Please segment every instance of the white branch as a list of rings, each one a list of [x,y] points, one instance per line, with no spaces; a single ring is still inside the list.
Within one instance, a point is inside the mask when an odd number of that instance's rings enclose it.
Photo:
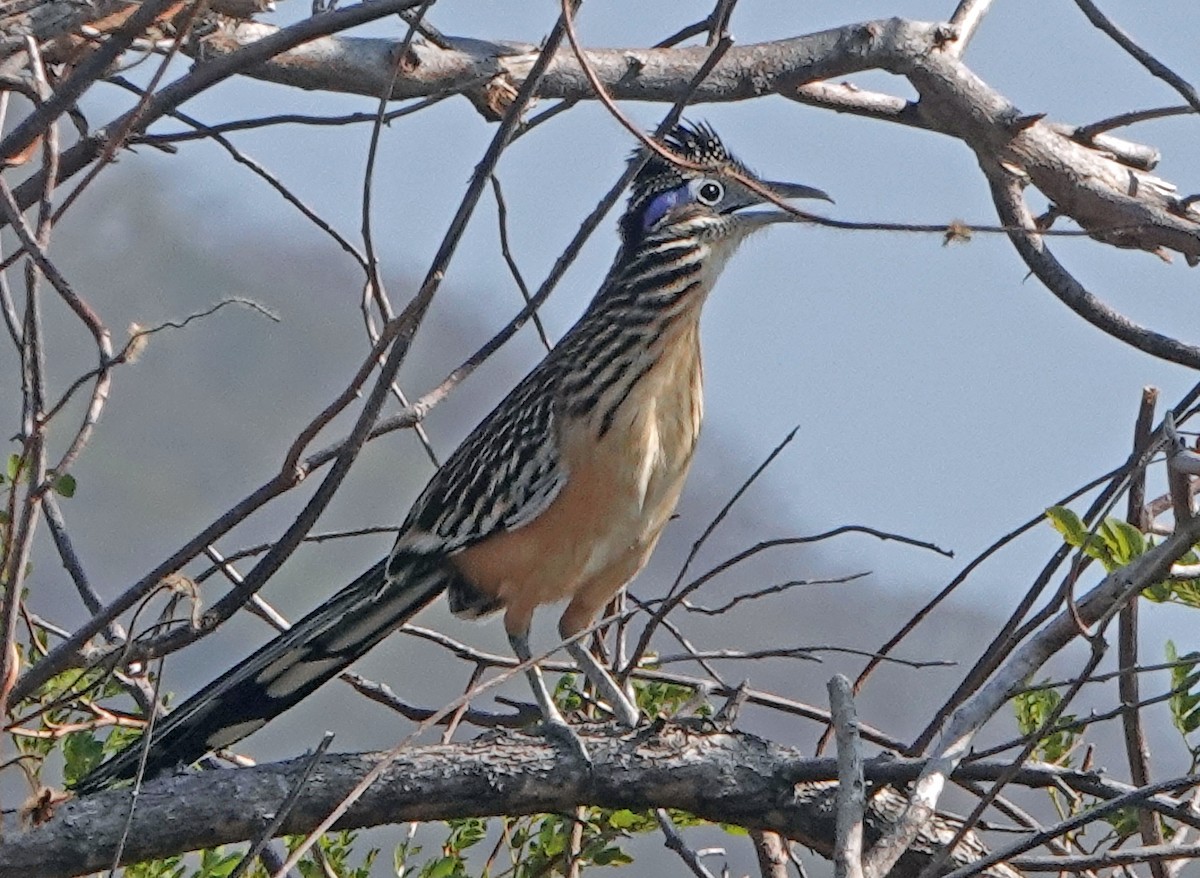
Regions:
[[[865,788],[861,742],[858,733],[856,711],[851,684],[845,676],[838,674],[829,681],[828,688],[837,748],[839,789],[837,796],[837,810],[834,860],[835,878],[864,878],[862,853]]]

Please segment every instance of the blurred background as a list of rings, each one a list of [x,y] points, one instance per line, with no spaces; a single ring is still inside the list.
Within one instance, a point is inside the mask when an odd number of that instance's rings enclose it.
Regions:
[[[1083,323],[1033,280],[1005,238],[987,234],[947,247],[937,235],[854,233],[798,226],[777,228],[746,245],[728,268],[704,314],[708,421],[680,513],[634,593],[662,596],[695,540],[726,500],[794,426],[799,433],[698,555],[696,573],[759,541],[861,524],[934,542],[955,558],[859,536],[769,552],[713,581],[697,597],[709,606],[774,582],[870,573],[850,584],[816,585],[743,605],[723,617],[679,620],[700,650],[833,645],[872,651],[986,545],[1127,457],[1141,388],[1156,385],[1169,406],[1198,380],[1189,370],[1142,355]],[[363,277],[353,261],[277,194],[209,142],[196,141],[171,156],[146,147],[124,152],[62,221],[50,253],[122,343],[127,325],[178,319],[228,296],[248,296],[280,316],[278,324],[237,307],[152,338],[140,362],[120,369],[99,430],[77,466],[78,494],[63,507],[86,570],[108,601],[275,471],[296,433],[343,388],[367,350],[359,307]],[[986,184],[968,148],[944,137],[770,99],[692,108],[686,117],[710,122],[749,165],[765,177],[815,184],[835,197],[829,216],[858,221],[995,223]],[[1025,112],[1077,124],[1181,100],[1091,27],[1073,3],[997,2],[966,55],[968,66]],[[393,122],[383,133],[372,201],[376,243],[393,303],[404,304],[425,271],[494,128],[459,98]],[[582,104],[516,142],[500,163],[513,253],[531,287],[537,285],[590,209],[620,174],[634,142],[599,104]],[[909,740],[948,694],[1059,542],[1046,524],[988,562],[895,653],[902,658],[959,661],[957,668],[882,668],[862,694],[861,719]],[[523,303],[500,255],[495,203],[485,194],[401,378],[406,392],[419,397],[505,324]],[[272,127],[231,137],[349,239],[360,242],[362,187],[370,127]],[[1088,288],[1133,320],[1190,343],[1200,337],[1196,271],[1082,239],[1056,239],[1051,248]],[[398,523],[434,468],[410,430],[369,444],[317,531]],[[335,750],[386,748],[410,730],[407,723],[334,683],[244,745],[260,761],[294,755],[335,730]],[[953,2],[742,0],[730,26],[738,44],[777,39],[878,17],[948,18]],[[384,554],[391,540],[382,535],[301,548],[262,594],[290,618],[299,616]],[[544,352],[529,326],[428,417],[425,428],[442,458]],[[397,635],[356,666],[414,703],[435,707],[460,693],[470,671],[427,643]],[[284,112],[327,114],[375,111],[374,99],[308,93],[238,78],[182,107],[206,123]],[[588,46],[647,46],[709,13],[711,2],[583,4],[577,25]],[[1108,0],[1103,8],[1176,72],[1196,82],[1200,17],[1193,3]],[[553,25],[559,4],[441,0],[428,17],[445,34],[538,43]],[[865,659],[829,653],[816,662],[718,663],[729,679],[824,707],[826,680],[837,671],[855,675]],[[187,695],[271,635],[265,624],[246,616],[167,662],[165,689]],[[562,336],[595,291],[616,249],[611,215],[540,314],[552,340]],[[1188,192],[1200,191],[1194,120],[1182,116],[1115,133],[1162,149],[1158,174]],[[73,317],[47,293],[49,375],[58,392],[94,363],[94,346]],[[29,584],[33,609],[68,629],[86,617],[42,530]],[[1183,654],[1200,646],[1194,615],[1151,605],[1142,610],[1144,662],[1159,661],[1168,636]],[[309,484],[263,510],[218,547],[226,553],[278,536],[310,494]],[[819,727],[748,707],[742,725],[811,752]],[[417,621],[484,649],[504,652],[502,626],[461,624],[436,606]],[[18,360],[0,348],[0,424],[10,437],[19,426]],[[1153,742],[1158,776],[1187,768],[1187,753],[1159,711]],[[92,92],[82,110],[98,126],[130,105],[116,88]],[[734,874],[753,868],[749,844],[714,831],[695,843],[728,845]],[[852,79],[862,86],[911,97],[906,81],[874,73]],[[1113,744],[1098,761],[1123,778],[1124,755],[1104,726],[1093,737]],[[1093,687],[1074,712],[1113,707],[1116,689]],[[622,109],[649,129],[667,107],[629,104]],[[308,14],[306,6],[286,1],[266,21],[284,24]],[[1046,672],[1071,677],[1086,657],[1069,651]],[[555,613],[540,616],[536,644],[553,645]],[[403,839],[403,827],[371,833],[385,849]],[[645,863],[660,862],[656,838],[639,845]],[[345,417],[323,432],[318,447],[344,435]],[[215,577],[202,594],[207,605],[224,590]],[[1145,693],[1167,689],[1165,676],[1147,677]],[[1013,727],[998,721],[988,740],[1007,738]],[[362,32],[396,36],[395,21]],[[527,699],[521,681],[502,691]]]

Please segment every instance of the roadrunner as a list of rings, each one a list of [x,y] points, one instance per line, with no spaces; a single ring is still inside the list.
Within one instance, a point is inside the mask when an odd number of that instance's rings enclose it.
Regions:
[[[702,305],[729,257],[750,233],[795,216],[778,209],[747,211],[765,200],[730,175],[750,175],[708,126],[683,124],[664,139],[665,147],[684,161],[678,165],[654,154],[637,175],[620,226],[621,246],[617,259],[583,316],[555,347],[479,425],[435,474],[410,511],[390,554],[279,637],[173,710],[155,726],[145,754],[146,777],[231,745],[260,728],[356,660],[446,590],[454,613],[475,617],[501,611],[512,650],[521,661],[530,661],[529,629],[535,607],[567,599],[558,630],[566,641],[586,630],[609,600],[642,569],[676,506],[693,454],[703,414],[699,321]],[[581,643],[572,641],[567,649],[620,721],[636,726],[639,713],[610,674]],[[84,794],[135,776],[146,743],[137,741],[81,780],[75,788]],[[526,672],[548,731],[582,748],[556,707],[535,664]],[[779,198],[828,198],[822,191],[797,184],[765,183]]]

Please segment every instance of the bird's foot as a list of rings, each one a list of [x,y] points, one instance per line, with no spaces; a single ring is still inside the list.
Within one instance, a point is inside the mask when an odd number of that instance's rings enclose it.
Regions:
[[[543,717],[540,728],[543,735],[553,743],[568,751],[574,756],[589,770],[592,766],[592,761],[586,747],[577,732],[560,716],[556,718]]]
[[[636,728],[641,721],[642,716],[631,697],[627,696],[620,699],[612,699],[612,705],[613,711],[617,718],[622,724],[631,729]]]
[[[609,671],[585,648],[577,642],[573,642],[568,645],[568,650],[602,699],[606,701],[619,722],[631,729],[637,727],[641,719],[641,715],[634,701],[632,692],[622,688]]]

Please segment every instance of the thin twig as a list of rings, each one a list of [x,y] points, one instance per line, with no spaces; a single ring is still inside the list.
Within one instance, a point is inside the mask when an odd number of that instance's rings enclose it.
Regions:
[[[702,862],[698,853],[687,846],[669,814],[665,808],[657,808],[655,812],[655,816],[664,837],[664,845],[678,855],[692,874],[700,878],[715,878],[712,873]]]
[[[426,13],[436,0],[423,0],[416,10],[407,10],[400,15],[410,24],[407,32],[394,51],[394,60],[388,81],[381,90],[368,144],[368,155],[363,177],[361,205],[361,230],[364,242],[365,258],[363,265],[367,276],[363,299],[363,313],[366,330],[372,346],[379,340],[367,302],[373,299],[384,321],[391,321],[394,315],[379,269],[379,261],[376,253],[372,228],[372,196],[374,184],[374,175],[387,104],[405,58],[416,35],[420,29]],[[422,424],[416,423],[413,429],[427,456],[435,468],[440,466],[439,458]],[[391,390],[403,407],[409,406],[409,400],[399,384],[393,381]]]
[[[711,616],[723,615],[741,603],[760,599],[767,596],[784,593],[798,587],[825,585],[844,584],[858,580],[870,575],[868,571],[838,577],[801,580],[791,580],[740,594],[723,604],[716,607],[705,607],[685,600],[682,605],[686,611]]]
[[[1200,370],[1200,348],[1146,328],[1114,310],[1083,286],[1054,256],[1044,243],[1045,230],[1039,228],[1036,220],[1025,201],[1020,181],[999,170],[988,170],[987,174],[994,204],[1014,246],[1027,265],[1047,289],[1075,313],[1105,333],[1147,354]]]
[[[945,720],[993,673],[1003,660],[1028,632],[1046,620],[1056,611],[1059,601],[1054,600],[1028,620],[1023,627],[1021,623],[1042,595],[1054,574],[1072,553],[1071,547],[1064,542],[1052,555],[1009,616],[967,674],[904,753],[911,755],[924,752]],[[1106,485],[1092,502],[1083,517],[1084,522],[1096,521],[1099,510],[1116,497],[1132,470],[1143,463],[1132,455],[1125,465],[1089,483],[1089,488],[1106,481]],[[1044,520],[1044,513],[1037,518],[1038,523]],[[1193,390],[1200,395],[1200,384]],[[1078,496],[1081,491],[1068,496]]]
[[[245,70],[313,39],[383,18],[417,5],[421,0],[374,0],[301,20],[227,54],[194,66],[185,74],[158,91],[145,105],[126,113],[110,122],[104,131],[120,132],[128,139],[146,130],[152,123],[194,96]],[[80,141],[62,154],[63,177],[73,175],[96,160],[106,141],[103,135],[94,135]],[[27,146],[31,139],[19,148],[12,148],[20,127],[0,143],[0,155],[16,154]],[[163,9],[163,3],[172,3],[178,0],[160,0],[154,3],[143,3],[126,26],[144,13]],[[39,187],[44,184],[38,173],[21,185],[19,202],[26,205],[25,194],[29,185]],[[101,50],[115,45],[109,36]],[[66,93],[61,86],[55,93],[55,99]],[[30,137],[35,137],[42,132],[40,123]],[[23,122],[21,128],[35,117],[35,112]],[[76,95],[70,95],[66,107],[74,102]],[[96,79],[96,71],[92,69],[89,81]],[[84,71],[78,68],[72,78]],[[108,60],[100,68],[108,67]]]
[[[1057,872],[1061,874],[1074,874],[1087,869],[1107,869],[1144,863],[1148,863],[1151,867],[1166,867],[1165,861],[1195,860],[1200,857],[1200,845],[1171,843],[1152,846],[1135,847],[1122,850],[1110,849],[1091,854],[1067,855],[1048,857],[1016,857],[1008,863],[1012,868],[1030,872]],[[1125,871],[1127,875],[1136,873]]]
[[[816,646],[767,648],[743,651],[731,649],[696,650],[681,654],[665,654],[646,661],[653,666],[659,666],[703,660],[744,660],[757,661],[774,658],[789,658],[820,662],[818,654],[822,653],[855,655],[859,656],[870,655],[867,651],[849,647],[817,645]],[[915,669],[956,666],[954,661],[933,659],[927,660],[906,660],[888,656],[887,663]]]
[[[297,125],[321,127],[342,127],[355,124],[374,123],[378,116],[377,112],[344,114],[339,116],[317,116],[305,114],[281,114],[203,125],[199,127],[192,126],[192,130],[157,134],[143,134],[130,139],[131,144],[157,146],[207,139],[215,136],[279,125]],[[438,93],[385,113],[383,120],[385,125],[397,119],[421,111],[458,94],[460,89]],[[113,76],[108,81],[126,87],[126,83]],[[183,119],[174,113],[168,113],[170,117]],[[478,85],[487,80],[481,80],[472,84]]]
[[[1189,685],[1186,681],[1156,695],[1145,697],[1132,704],[1121,702],[1118,706],[1103,711],[1091,710],[1087,715],[1059,722],[1031,733],[984,748],[974,750],[969,758],[971,760],[991,758],[1014,747],[1023,746],[1034,740],[1063,732],[1078,732],[1096,724],[1120,717],[1131,708],[1137,710],[1166,702],[1189,691]],[[1178,666],[1189,666],[1191,662],[1184,660],[1174,664]],[[1089,677],[1084,683],[1095,681],[1096,677]],[[1076,681],[1072,680],[1063,685],[1070,686]],[[1031,692],[1040,687],[1028,687]]]
[[[130,134],[138,123],[142,113],[149,106],[151,98],[192,29],[198,17],[208,6],[208,0],[191,0],[173,18],[174,31],[159,64],[150,77],[144,93],[138,100],[134,108],[122,116],[118,124],[107,129],[99,153],[83,177],[65,197],[54,213],[56,223],[110,163],[114,161],[117,151],[124,146]]]
[[[329,541],[352,538],[363,536],[384,535],[395,536],[400,528],[394,526],[374,526],[349,530],[326,532],[307,535],[302,542],[318,544]],[[222,564],[234,562],[265,553],[274,545],[272,540],[238,550],[223,556],[220,563],[215,563],[198,574],[194,578],[197,583],[201,583],[222,570]]]
[[[1095,670],[1105,653],[1107,645],[1102,636],[1098,634],[1091,639],[1091,652],[1087,664],[1076,680],[1046,714],[1039,727],[1012,763],[1010,770],[997,779],[980,798],[970,813],[961,823],[943,849],[934,855],[922,870],[920,878],[933,878],[948,860],[949,855],[977,824],[984,812],[1001,793],[1005,786],[1013,780],[1044,739],[1048,731],[1058,720],[1085,684],[1086,679]]]
[[[102,380],[114,367],[135,360],[145,347],[146,340],[151,336],[168,329],[182,329],[192,322],[209,316],[231,305],[241,305],[278,323],[280,318],[262,305],[244,297],[234,296],[219,301],[208,307],[178,320],[169,320],[151,327],[134,327],[126,343],[118,353],[105,355],[102,350],[102,364],[75,378],[55,403],[47,409],[44,420],[50,421],[61,411],[83,385],[94,379]],[[107,346],[107,330],[105,330],[105,343]],[[93,398],[97,392],[93,389]]]
[[[863,534],[885,541],[895,541],[953,558],[953,553],[929,542],[861,525],[843,525],[821,533],[809,536],[778,538],[759,542],[727,558],[693,579],[677,591],[664,599],[652,618],[660,622],[677,606],[690,595],[720,575],[759,554],[778,548],[816,543],[847,534]],[[636,663],[649,645],[644,631],[630,661]]]
[[[213,126],[209,126],[195,118],[178,110],[174,110],[166,115],[191,126],[196,136],[212,140],[228,153],[233,160],[247,168],[283,197],[285,201],[296,209],[317,228],[328,236],[366,271],[366,259],[352,243],[299,197],[276,176],[265,167],[241,151]],[[137,94],[145,94],[145,90],[123,78],[113,77],[111,82]]]
[[[132,825],[135,811],[142,787],[144,777],[146,761],[149,754],[151,737],[161,709],[161,701],[159,697],[163,663],[160,659],[154,679],[150,709],[146,717],[141,740],[139,744],[139,760],[133,780],[129,801],[129,806],[112,860],[108,878],[115,878]]]
[[[499,177],[493,173],[491,179],[493,194],[496,200],[498,229],[501,253],[510,272],[528,308],[532,305],[532,297],[527,285],[512,253],[508,232],[508,212]],[[548,352],[553,346],[539,316],[535,308],[532,312],[532,320],[542,345]]]
[[[75,104],[77,100],[104,72],[121,53],[156,20],[174,4],[177,0],[145,0],[125,23],[108,35],[102,45],[72,69],[70,75],[58,83],[52,95],[41,104],[0,142],[0,157],[9,160],[23,152],[48,130],[51,123]]]
[[[885,874],[910,845],[935,812],[947,779],[967,755],[980,729],[1033,673],[1079,637],[1079,626],[1074,615],[1060,611],[1042,630],[1010,655],[1002,668],[950,717],[932,758],[913,785],[903,812],[872,850],[864,865],[870,878]],[[1076,615],[1086,625],[1101,626],[1126,600],[1162,577],[1172,564],[1189,551],[1200,536],[1200,523],[1194,520],[1178,527],[1174,534],[1122,567],[1108,574],[1077,602]]]
[[[1038,846],[1051,839],[1060,837],[1102,819],[1127,807],[1143,803],[1147,797],[1163,791],[1190,787],[1200,784],[1200,775],[1194,774],[1144,786],[1095,806],[1008,846],[994,850],[968,866],[956,869],[942,878],[969,878],[982,872],[996,863],[1009,861],[1021,854]]]
[[[1150,782],[1149,747],[1141,720],[1139,675],[1133,671],[1138,661],[1138,618],[1139,598],[1135,596],[1120,612],[1118,628],[1118,666],[1123,672],[1118,678],[1119,699],[1124,707],[1121,717],[1123,734],[1131,782],[1140,787]],[[1143,389],[1134,429],[1133,452],[1139,457],[1146,452],[1151,444],[1154,416],[1158,395],[1157,388],[1147,387]],[[1142,530],[1146,488],[1145,469],[1139,469],[1132,474],[1127,502],[1126,521]],[[1159,821],[1154,814],[1139,809],[1137,813],[1140,835],[1144,846],[1162,845],[1164,839]],[[1152,878],[1168,878],[1166,869],[1160,861],[1150,861]]]
[[[1118,128],[1153,120],[1183,115],[1195,114],[1198,110],[1188,105],[1173,105],[1118,114],[1077,128],[1075,136],[1084,142],[1088,142],[1098,135]]]
[[[43,498],[48,489],[45,410],[46,400],[46,355],[43,328],[40,276],[49,276],[43,266],[48,266],[57,275],[46,254],[53,226],[53,196],[59,148],[56,122],[51,118],[43,135],[43,165],[48,174],[39,201],[36,231],[31,232],[11,201],[11,192],[1,180],[0,189],[5,197],[4,206],[29,256],[25,266],[26,297],[23,328],[21,332],[20,363],[22,403],[18,473],[25,475],[25,486],[19,511],[15,506],[19,479],[14,479],[4,536],[5,557],[0,568],[0,585],[4,591],[0,607],[0,712],[7,712],[21,662],[17,641],[17,629],[26,573],[29,569],[32,546]],[[48,97],[50,89],[36,41],[27,36],[26,47],[40,97]]]
[[[1075,0],[1077,5],[1092,24],[1107,35],[1152,74],[1166,82],[1180,94],[1191,106],[1195,111],[1200,112],[1200,95],[1192,85],[1135,42],[1133,38],[1110,19],[1090,0]]]
[[[65,521],[55,493],[51,491],[45,494],[43,500],[43,514],[62,563],[73,583],[85,607],[90,614],[98,613],[103,605],[102,600],[91,584],[76,551],[67,529]],[[106,633],[110,641],[122,640],[121,628],[115,624],[110,625]]]
[[[438,644],[464,660],[485,663],[492,666],[510,668],[517,666],[517,660],[507,656],[483,652],[467,646],[439,632],[409,624],[400,629],[405,633]],[[747,702],[792,716],[828,723],[831,719],[828,711],[766,691],[747,688],[744,693]],[[704,690],[715,697],[732,697],[739,688],[722,682],[716,684],[687,675],[641,668],[631,671],[633,679],[683,686],[695,690]],[[903,745],[898,739],[872,726],[860,723],[860,732],[863,738],[878,746],[899,752]],[[562,673],[573,673],[579,671],[575,664],[539,661],[543,670]]]
[[[368,142],[367,160],[364,168],[360,202],[361,220],[361,230],[365,254],[364,267],[366,271],[368,287],[384,319],[391,320],[392,310],[384,292],[374,241],[372,226],[372,197],[374,185],[374,172],[378,155],[378,149],[385,118],[388,99],[398,78],[403,60],[408,52],[420,21],[435,0],[421,0],[415,18],[409,21],[409,26],[393,55],[390,78],[381,90]]]

